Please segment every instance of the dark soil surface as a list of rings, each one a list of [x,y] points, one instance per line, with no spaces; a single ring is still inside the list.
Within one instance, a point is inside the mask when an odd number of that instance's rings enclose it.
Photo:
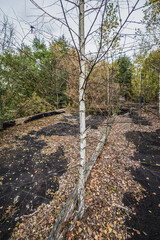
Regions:
[[[124,196],[123,201],[126,206],[129,207],[131,206],[135,208],[135,211],[131,218],[130,218],[125,222],[128,227],[128,233],[135,236],[131,239],[144,240],[159,240],[160,238],[160,174],[160,128],[154,130],[154,123],[153,119],[159,121],[159,128],[160,126],[160,119],[158,120],[156,114],[155,107],[150,108],[153,115],[148,114],[144,115],[139,114],[134,111],[131,116],[132,120],[134,124],[140,124],[140,130],[129,131],[125,133],[127,141],[133,143],[136,148],[134,154],[131,159],[135,163],[139,162],[140,166],[137,168],[132,167],[129,169],[131,172],[134,180],[138,182],[142,187],[144,191],[144,198],[139,201],[134,197],[132,193],[125,193]],[[150,131],[144,131],[143,126],[150,128]],[[134,231],[138,228],[138,232]]]
[[[137,202],[133,195],[126,193],[124,196],[124,202],[126,206],[134,206],[135,210],[135,214],[131,217],[133,218],[127,220],[126,223],[130,230],[128,231],[132,234],[134,230],[132,229],[138,229],[143,234],[134,234],[134,239],[141,240],[145,239],[160,240],[160,128],[155,131],[151,132],[145,132],[135,131],[126,133],[126,137],[129,141],[133,142],[136,147],[136,150],[132,159],[134,161],[140,161],[141,165],[138,169],[130,168],[134,179],[141,184],[145,191],[145,197],[141,200]]]
[[[79,117],[75,114],[69,115],[61,114],[61,116],[54,116],[28,123],[8,129],[2,132],[1,139],[1,143],[0,162],[1,166],[0,171],[0,191],[1,195],[0,204],[1,215],[0,228],[0,239],[8,239],[13,229],[21,220],[21,216],[33,213],[37,207],[43,203],[49,203],[55,191],[57,191],[59,187],[59,177],[67,170],[68,159],[65,155],[65,139],[69,136],[78,137],[79,129],[78,125]],[[96,130],[103,121],[104,117],[93,116],[87,121],[87,125]],[[55,151],[47,151],[48,144],[47,141],[52,137],[56,137],[49,142],[55,141],[56,146]],[[66,138],[58,143],[59,139],[58,137],[64,137]]]

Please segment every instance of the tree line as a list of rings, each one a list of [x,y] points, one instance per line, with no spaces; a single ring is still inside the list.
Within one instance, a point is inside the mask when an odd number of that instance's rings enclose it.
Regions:
[[[20,49],[13,50],[13,49],[6,50],[0,54],[0,101],[1,119],[8,120],[35,114],[56,109],[63,108],[69,106],[76,110],[78,107],[78,76],[79,72],[78,59],[75,49],[68,44],[64,35],[47,46],[44,40],[35,37],[32,46],[23,45]],[[88,82],[88,87],[86,91],[86,103],[87,111],[92,113],[110,111],[116,108],[120,97],[124,97],[128,101],[137,101],[140,94],[146,102],[156,101],[158,97],[158,91],[160,56],[160,50],[156,50],[151,52],[148,57],[142,57],[140,54],[135,56],[132,60],[126,55],[121,56],[113,62],[101,61],[97,64],[90,76]],[[86,62],[86,69],[88,67]]]

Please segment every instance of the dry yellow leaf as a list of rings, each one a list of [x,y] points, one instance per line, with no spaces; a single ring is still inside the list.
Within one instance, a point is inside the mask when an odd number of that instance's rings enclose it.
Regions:
[[[113,232],[116,236],[117,232],[114,230],[113,231]]]
[[[80,222],[78,221],[76,223],[78,227],[80,224]]]
[[[112,232],[112,228],[110,227],[109,226],[108,233],[111,233]]]
[[[88,227],[87,229],[90,236],[92,235],[92,230]]]
[[[122,235],[120,234],[118,234],[117,237],[118,239],[122,239]]]
[[[107,226],[108,230],[110,226],[109,225],[108,223]]]
[[[135,229],[133,229],[139,236],[141,234],[139,230]]]

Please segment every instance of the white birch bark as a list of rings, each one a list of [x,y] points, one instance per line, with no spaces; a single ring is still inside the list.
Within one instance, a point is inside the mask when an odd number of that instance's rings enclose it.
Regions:
[[[80,161],[79,174],[78,193],[78,209],[80,219],[82,217],[84,212],[85,198],[85,167],[86,147],[86,134],[85,129],[86,131],[85,116],[85,47],[84,28],[84,0],[79,0],[79,36],[80,56],[80,66],[79,85],[79,107],[80,127]]]

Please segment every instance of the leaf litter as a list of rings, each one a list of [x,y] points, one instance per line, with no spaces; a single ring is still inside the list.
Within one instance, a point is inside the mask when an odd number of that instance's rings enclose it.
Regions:
[[[151,159],[157,161],[157,151],[147,155],[142,152],[146,150],[144,143],[146,139],[139,138],[139,133],[147,134],[151,133],[152,143],[156,145],[157,135],[160,128],[159,118],[151,112],[147,112],[143,111],[142,116],[151,124],[137,124],[134,119],[123,116],[117,116],[114,123],[106,144],[102,153],[92,170],[86,185],[86,200],[85,213],[82,219],[77,222],[75,229],[66,236],[67,240],[76,239],[95,239],[99,240],[104,239],[158,239],[159,235],[159,221],[154,218],[155,210],[159,209],[160,179],[157,177],[156,187],[152,176],[157,176],[160,170],[154,167],[149,164],[144,166],[142,162],[144,158],[150,163],[151,156],[156,156]],[[52,151],[56,151],[59,143],[66,145],[65,154],[66,158],[70,160],[69,164],[70,168],[59,178],[59,187],[58,191],[50,193],[52,200],[49,204],[44,203],[37,208],[32,214],[23,217],[14,229],[11,239],[46,239],[54,225],[55,220],[60,212],[77,179],[78,161],[79,157],[78,152],[78,136],[62,136],[62,139],[58,136],[46,138],[47,145],[43,149],[43,155]],[[97,142],[95,141],[97,134],[102,134],[106,121],[99,125],[98,130],[91,131],[88,135],[88,145],[87,158],[88,160]],[[148,215],[153,217],[147,223]],[[153,206],[149,206],[150,199]],[[149,222],[155,219],[153,224]],[[152,224],[156,226],[152,230]],[[139,208],[142,208],[143,214],[142,213]],[[45,137],[40,136],[41,140]]]

